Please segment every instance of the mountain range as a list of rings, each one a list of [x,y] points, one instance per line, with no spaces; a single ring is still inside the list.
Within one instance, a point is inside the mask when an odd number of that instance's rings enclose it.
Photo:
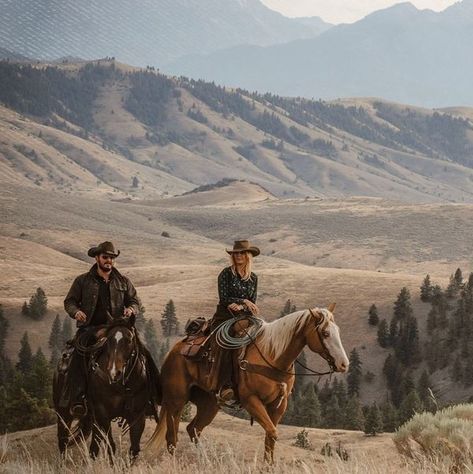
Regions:
[[[43,60],[51,60],[66,56],[94,59],[109,56],[134,65],[142,66],[151,65],[159,67],[169,61],[187,54],[209,52],[224,48],[242,44],[269,45],[304,38],[313,37],[332,26],[317,18],[290,19],[266,7],[258,0],[100,0],[83,0],[76,2],[69,0],[0,0],[0,47],[28,57]]]
[[[223,85],[243,87],[250,90],[269,91],[281,95],[334,99],[340,97],[380,97],[399,102],[430,107],[442,107],[450,105],[473,105],[473,62],[471,58],[471,45],[473,41],[473,0],[463,0],[438,13],[430,10],[419,10],[410,3],[399,4],[387,9],[374,12],[356,23],[336,26],[315,38],[294,41],[284,44],[265,47],[242,45],[208,54],[181,58],[165,68],[166,72],[211,80]]]

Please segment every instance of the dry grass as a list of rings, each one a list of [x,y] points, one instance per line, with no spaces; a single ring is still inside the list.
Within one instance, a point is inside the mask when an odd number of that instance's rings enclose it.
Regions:
[[[374,438],[364,436],[357,432],[318,430],[308,429],[315,447],[312,451],[292,447],[289,443],[294,440],[292,427],[281,427],[282,441],[277,444],[276,463],[269,467],[263,463],[261,449],[255,449],[253,431],[247,424],[242,431],[242,421],[232,419],[227,429],[222,429],[217,421],[217,428],[209,427],[207,434],[197,447],[187,440],[181,441],[176,457],[171,457],[167,453],[149,461],[142,458],[131,466],[127,456],[127,442],[119,439],[117,453],[111,466],[104,453],[95,461],[89,460],[87,446],[83,444],[69,451],[65,460],[61,460],[51,445],[46,448],[46,443],[36,440],[33,444],[44,444],[43,452],[38,454],[36,446],[31,446],[28,432],[24,433],[21,441],[6,441],[8,437],[3,437],[2,444],[7,453],[0,466],[0,472],[11,474],[27,472],[38,474],[50,474],[61,472],[74,474],[78,472],[103,474],[122,473],[150,474],[156,472],[175,474],[233,473],[237,474],[270,473],[276,474],[309,473],[317,472],[331,474],[396,474],[400,472],[424,474],[431,473],[443,473],[448,464],[445,460],[422,460],[405,462],[396,454],[389,436],[385,435]],[[343,461],[336,456],[326,458],[320,454],[320,448],[327,439],[334,443],[336,439],[343,439],[349,454],[349,461]],[[259,433],[259,444],[262,444],[262,434]],[[230,431],[232,423],[236,430]]]

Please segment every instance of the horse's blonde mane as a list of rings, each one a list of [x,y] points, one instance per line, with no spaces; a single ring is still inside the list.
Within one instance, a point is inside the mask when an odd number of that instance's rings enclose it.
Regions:
[[[269,356],[274,360],[284,353],[291,341],[295,333],[301,330],[305,325],[309,317],[310,319],[310,312],[307,310],[293,312],[292,313],[268,323],[264,321],[261,332],[258,338],[258,345],[263,353]]]
[[[308,309],[294,312],[268,323],[264,321],[258,340],[258,345],[263,352],[274,360],[278,358],[284,353],[291,341],[294,335],[303,328],[311,317],[311,313]],[[326,308],[316,308],[312,311],[322,316],[321,324],[325,326],[326,322],[333,321],[333,315]]]

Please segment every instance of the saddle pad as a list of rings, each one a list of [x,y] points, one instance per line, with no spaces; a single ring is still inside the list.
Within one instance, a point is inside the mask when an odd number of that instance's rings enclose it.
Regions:
[[[199,359],[203,357],[208,354],[207,347],[207,342],[209,338],[203,335],[197,337],[187,338],[183,341],[185,344],[180,350],[180,354],[192,359]]]

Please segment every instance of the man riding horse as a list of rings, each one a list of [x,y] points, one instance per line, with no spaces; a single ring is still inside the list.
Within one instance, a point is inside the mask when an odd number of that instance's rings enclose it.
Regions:
[[[139,301],[136,290],[130,280],[119,272],[114,266],[115,259],[119,256],[120,252],[112,242],[107,241],[89,249],[88,255],[95,259],[95,263],[88,272],[80,275],[75,279],[64,301],[64,307],[69,316],[76,320],[78,329],[75,339],[83,336],[89,343],[93,342],[97,328],[111,323],[119,319],[132,317],[137,315],[139,310]],[[67,377],[65,398],[68,398],[71,414],[78,417],[84,416],[87,412],[86,395],[87,391],[86,382],[87,378],[86,367],[86,362],[78,350],[74,350],[72,354]],[[153,382],[159,379],[159,372],[149,352],[143,347],[147,362],[148,378],[151,382],[151,388],[152,398],[156,398]]]

